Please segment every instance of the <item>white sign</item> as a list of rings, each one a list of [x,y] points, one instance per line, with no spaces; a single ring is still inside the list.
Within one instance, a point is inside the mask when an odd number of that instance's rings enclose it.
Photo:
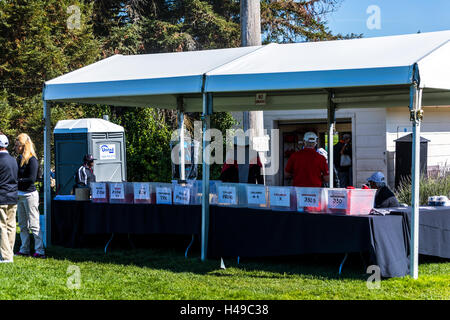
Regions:
[[[247,189],[247,198],[248,204],[259,205],[265,205],[266,203],[266,194],[265,187],[263,186],[248,186]]]
[[[121,200],[125,199],[124,184],[120,183],[115,183],[117,184],[110,184],[110,199],[115,200]]]
[[[255,105],[258,106],[265,106],[266,104],[266,93],[257,93],[255,97]]]
[[[284,188],[281,187],[277,188],[271,188],[270,191],[270,204],[271,206],[284,207],[290,207],[290,189],[288,188]]]
[[[150,184],[148,183],[135,183],[133,184],[134,192],[134,199],[137,200],[150,200]]]
[[[269,151],[269,136],[267,135],[259,137],[253,137],[252,140],[252,149],[258,152],[265,152]]]
[[[106,199],[106,184],[104,183],[91,183],[92,191],[92,198],[95,199]]]
[[[172,204],[172,192],[171,188],[163,187],[157,187],[156,190],[156,203],[159,204]]]
[[[176,185],[174,189],[174,203],[178,204],[182,204],[187,205],[190,203],[190,188],[186,187],[181,187],[183,186]]]
[[[328,208],[333,209],[347,209],[347,191],[342,190],[329,190],[328,193]]]
[[[299,208],[306,207],[312,207],[316,208],[319,207],[319,194],[320,190],[306,190],[304,191],[298,191],[297,194],[297,203]]]
[[[237,204],[236,189],[236,187],[220,186],[218,188],[218,202],[222,204]]]
[[[116,148],[115,144],[103,144],[99,146],[99,150],[100,160],[112,160],[116,159]]]

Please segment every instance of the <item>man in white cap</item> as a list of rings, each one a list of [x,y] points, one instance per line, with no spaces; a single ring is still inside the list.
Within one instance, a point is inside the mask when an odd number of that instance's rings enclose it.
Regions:
[[[289,159],[285,169],[285,174],[287,178],[292,177],[293,181],[292,185],[298,187],[322,187],[323,184],[329,182],[329,174],[327,160],[315,150],[318,138],[314,132],[306,132],[304,135],[304,148],[301,150],[292,154]]]
[[[372,189],[377,189],[376,193],[375,198],[374,208],[381,208],[398,207],[399,203],[393,192],[388,187],[385,182],[385,175],[381,172],[376,172],[370,176],[367,180],[369,184]]]
[[[18,198],[18,166],[16,160],[8,153],[7,148],[9,144],[8,138],[4,134],[0,132],[0,263],[4,263],[13,262],[13,251],[16,234],[16,214]]]

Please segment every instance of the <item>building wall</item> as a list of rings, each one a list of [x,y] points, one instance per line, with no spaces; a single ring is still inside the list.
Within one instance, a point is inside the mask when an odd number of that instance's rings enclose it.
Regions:
[[[354,170],[354,186],[361,186],[374,171],[381,171],[387,173],[386,165],[387,161],[386,156],[386,109],[343,109],[336,112],[336,118],[348,118],[352,119],[353,150]],[[297,120],[310,120],[327,119],[327,114],[326,110],[301,110],[291,111],[268,111],[264,112],[264,127],[268,130],[277,128],[278,121]],[[268,176],[266,182],[270,185],[281,185],[281,179],[280,174],[272,176]],[[280,167],[278,161],[279,172],[284,169]]]
[[[421,128],[421,136],[429,140],[428,147],[428,155],[427,164],[429,170],[441,170],[450,167],[450,107],[424,107],[424,116]],[[395,175],[395,140],[412,132],[411,122],[409,120],[409,111],[407,107],[402,108],[387,108],[386,132],[388,157],[388,175],[393,182]]]

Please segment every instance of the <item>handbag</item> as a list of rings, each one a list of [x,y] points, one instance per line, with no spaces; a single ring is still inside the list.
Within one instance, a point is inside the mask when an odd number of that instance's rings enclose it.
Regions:
[[[342,156],[341,154],[340,165],[342,167],[352,166],[351,165],[351,159],[349,155],[343,154]]]

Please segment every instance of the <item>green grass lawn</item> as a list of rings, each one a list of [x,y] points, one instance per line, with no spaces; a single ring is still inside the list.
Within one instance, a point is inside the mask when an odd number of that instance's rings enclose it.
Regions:
[[[236,260],[225,259],[226,269],[221,269],[219,260],[200,261],[197,251],[186,260],[181,250],[159,249],[114,250],[106,255],[99,249],[69,249],[58,247],[52,247],[47,250],[49,258],[44,260],[27,257],[14,257],[14,264],[0,264],[0,299],[450,299],[450,261],[440,259],[431,259],[420,264],[420,277],[417,281],[407,277],[382,280],[380,289],[368,289],[365,283],[370,274],[365,274],[362,266],[357,263],[344,268],[342,275],[338,275],[339,261],[333,257],[330,261],[310,259],[308,261],[291,259],[277,259],[241,260],[239,266]],[[66,282],[76,275],[71,266],[76,266],[80,273],[80,288],[69,288]]]

